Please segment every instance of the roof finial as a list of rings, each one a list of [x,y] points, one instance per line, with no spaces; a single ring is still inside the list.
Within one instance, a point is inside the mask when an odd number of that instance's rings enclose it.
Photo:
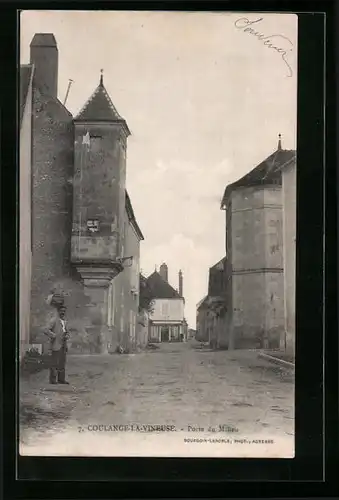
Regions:
[[[100,72],[101,73],[100,80],[100,86],[103,86],[103,71],[105,70],[101,69]]]
[[[281,150],[282,148],[281,139],[281,135],[279,132],[278,139],[278,148],[276,149]]]

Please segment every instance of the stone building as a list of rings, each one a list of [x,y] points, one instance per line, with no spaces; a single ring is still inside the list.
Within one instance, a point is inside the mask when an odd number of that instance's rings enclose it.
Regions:
[[[216,348],[224,348],[228,347],[228,327],[227,323],[228,317],[227,315],[225,279],[226,265],[226,256],[209,269],[209,274],[208,295],[209,299],[208,303],[209,307],[209,315],[211,319],[211,324],[209,330],[209,342],[211,347]]]
[[[196,340],[200,342],[209,342],[209,337],[210,317],[209,319],[208,294],[202,299],[200,300],[196,307]]]
[[[31,278],[32,254],[32,233],[31,198],[32,185],[31,180],[32,173],[31,168],[32,146],[32,103],[33,81],[33,68],[29,65],[23,65],[20,69],[20,142],[19,157],[20,179],[19,189],[20,197],[19,231],[20,237],[19,260],[19,336],[20,340],[19,351],[20,360],[30,344],[30,312]]]
[[[192,328],[188,328],[187,338],[188,340],[192,340],[196,338],[196,330]]]
[[[209,269],[208,290],[208,294],[197,306],[197,332],[198,340],[208,342],[212,348],[228,348],[228,328],[227,319],[228,321],[226,302],[225,276],[226,268],[226,256]]]
[[[140,272],[140,242],[144,238],[136,221],[128,193],[126,191],[126,205],[124,225],[124,242],[123,255],[125,255],[124,267],[124,271],[119,274],[112,281],[109,288],[108,313],[109,318],[108,323],[110,334],[110,348],[115,349],[118,345],[125,351],[132,351],[145,342],[142,342],[138,336],[138,324],[139,308],[140,286],[139,280]]]
[[[160,266],[159,272],[156,271],[147,278],[147,285],[150,289],[153,300],[152,310],[150,315],[149,334],[150,341],[155,342],[162,342],[185,341],[187,338],[187,323],[184,316],[184,307],[185,301],[183,295],[183,276],[181,271],[179,271],[179,291],[175,290],[168,282],[168,268],[165,263]]]
[[[121,339],[121,334],[130,337],[122,342],[134,344],[135,313],[138,309],[139,246],[143,237],[136,221],[126,189],[126,157],[127,139],[130,134],[126,121],[120,116],[107,92],[101,75],[99,84],[75,119],[58,98],[58,48],[53,34],[42,33],[34,35],[30,48],[30,64],[21,68],[21,109],[23,113],[20,132],[21,139],[20,164],[20,211],[20,262],[31,262],[31,278],[28,264],[20,275],[20,280],[23,284],[20,299],[21,342],[27,337],[28,311],[30,307],[30,342],[43,342],[42,329],[45,325],[49,307],[46,298],[57,291],[65,297],[71,334],[70,349],[91,352],[105,352]],[[124,307],[117,310],[116,304],[121,296],[125,296]],[[33,147],[31,161],[27,155],[30,141]],[[31,240],[28,234],[30,226],[32,230]],[[124,277],[114,282],[121,273]],[[112,324],[113,309],[116,315]],[[29,119],[30,106],[33,110]],[[30,280],[30,301],[28,290]]]
[[[283,256],[284,262],[285,318],[285,337],[283,337],[281,346],[287,353],[295,355],[295,299],[296,277],[296,186],[297,182],[296,177],[296,158],[294,155],[290,161],[286,163],[282,169],[282,185],[283,207],[283,237],[284,241]]]
[[[279,348],[285,335],[284,276],[283,221],[282,171],[295,157],[295,151],[282,149],[280,138],[278,148],[265,160],[239,180],[227,186],[222,201],[222,208],[226,213],[226,287],[229,348]]]

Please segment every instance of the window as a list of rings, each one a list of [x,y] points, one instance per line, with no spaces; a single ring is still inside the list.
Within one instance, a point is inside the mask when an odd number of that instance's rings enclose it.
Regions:
[[[91,152],[96,153],[100,152],[102,149],[102,137],[100,136],[94,135],[92,136],[91,134],[90,139],[90,148]]]

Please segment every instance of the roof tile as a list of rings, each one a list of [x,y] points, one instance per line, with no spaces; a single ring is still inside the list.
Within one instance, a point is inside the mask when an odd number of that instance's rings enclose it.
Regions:
[[[167,282],[163,279],[157,271],[156,271],[147,278],[147,283],[151,291],[153,297],[161,299],[172,298],[181,298],[178,292]]]
[[[104,121],[125,122],[125,120],[121,117],[113,104],[111,99],[108,94],[103,84],[100,83],[99,85],[85,104],[81,110],[75,120],[96,121]]]
[[[257,166],[237,181],[227,186],[225,190],[222,202],[222,206],[226,203],[230,192],[239,187],[245,187],[262,185],[273,184],[281,184],[282,180],[281,175],[281,171],[285,164],[297,156],[295,150],[288,150],[278,149],[274,152]]]

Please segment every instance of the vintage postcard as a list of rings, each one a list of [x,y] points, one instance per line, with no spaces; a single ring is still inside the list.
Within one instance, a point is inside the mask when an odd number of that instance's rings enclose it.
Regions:
[[[20,421],[19,434],[21,456],[255,457],[280,458],[294,457],[295,275],[296,232],[297,16],[293,14],[251,12],[73,11],[23,11],[20,16],[20,100],[18,124],[20,143],[20,326],[18,338]]]

